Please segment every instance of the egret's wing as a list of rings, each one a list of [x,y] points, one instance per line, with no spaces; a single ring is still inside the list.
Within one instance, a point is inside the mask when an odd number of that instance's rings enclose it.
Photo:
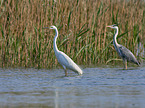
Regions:
[[[72,59],[64,53],[63,52],[59,52],[59,55],[58,60],[62,65],[67,66],[72,66],[74,63]]]
[[[131,51],[125,47],[121,45],[119,47],[119,51],[122,57],[122,58],[127,59],[127,60],[132,62],[136,64],[139,64],[137,60]]]
[[[82,75],[82,71],[72,59],[64,53],[60,51],[57,57],[58,61],[61,65],[63,65],[67,68],[72,70],[76,72],[80,72]]]

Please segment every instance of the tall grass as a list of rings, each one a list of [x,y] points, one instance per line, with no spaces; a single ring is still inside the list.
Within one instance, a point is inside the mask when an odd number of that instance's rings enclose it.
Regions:
[[[77,64],[81,65],[100,64],[105,63],[114,59],[119,58],[112,44],[113,35],[114,31],[106,28],[106,26],[115,23],[119,23],[119,35],[118,42],[122,44],[131,50],[136,56],[143,57],[143,49],[145,46],[145,40],[144,36],[145,32],[145,1],[129,0],[131,1],[125,0],[86,0],[27,0],[0,0],[0,30],[1,28],[0,37],[0,67],[8,66],[12,66],[45,68],[49,68],[54,67],[58,64],[53,50],[53,39],[55,34],[53,30],[44,30],[43,27],[48,27],[52,25],[57,25],[59,32],[59,37],[57,43],[59,50],[64,52],[72,58]],[[136,53],[138,48],[140,49],[138,53]]]

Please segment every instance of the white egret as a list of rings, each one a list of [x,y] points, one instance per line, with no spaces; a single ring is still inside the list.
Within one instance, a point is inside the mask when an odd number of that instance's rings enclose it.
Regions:
[[[54,29],[56,34],[53,41],[54,43],[53,42],[53,46],[55,54],[55,55],[58,61],[63,67],[65,72],[65,76],[67,76],[67,69],[69,69],[75,72],[80,75],[84,73],[83,72],[77,64],[68,56],[63,52],[58,50],[56,42],[57,41],[58,33],[57,27],[53,26],[51,26],[50,29]]]
[[[135,64],[140,65],[139,63],[131,51],[125,47],[117,43],[117,38],[116,40],[118,33],[118,27],[115,23],[114,25],[106,26],[111,28],[114,29],[115,29],[115,33],[113,37],[113,43],[116,50],[119,55],[123,60],[125,70],[126,68],[127,70],[127,61],[129,61],[135,63]]]

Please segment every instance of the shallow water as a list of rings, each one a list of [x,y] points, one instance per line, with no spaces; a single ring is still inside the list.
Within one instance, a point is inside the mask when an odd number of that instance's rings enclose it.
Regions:
[[[77,76],[74,72],[69,71],[69,76],[67,77],[64,76],[64,71],[61,69],[48,70],[40,69],[35,69],[31,68],[27,69],[4,69],[0,68],[0,107],[15,107],[13,108],[20,107],[27,107],[27,108],[31,107],[40,108],[44,107],[49,108],[145,108],[145,66],[141,67],[132,67],[128,70],[124,70],[121,68],[103,68],[99,67],[93,68],[83,68],[84,74],[81,76]]]

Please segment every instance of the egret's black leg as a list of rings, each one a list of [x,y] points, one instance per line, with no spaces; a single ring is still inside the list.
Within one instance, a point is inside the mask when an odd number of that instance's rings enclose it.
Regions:
[[[65,66],[63,66],[65,72],[65,76],[67,76],[68,75],[67,70]]]

